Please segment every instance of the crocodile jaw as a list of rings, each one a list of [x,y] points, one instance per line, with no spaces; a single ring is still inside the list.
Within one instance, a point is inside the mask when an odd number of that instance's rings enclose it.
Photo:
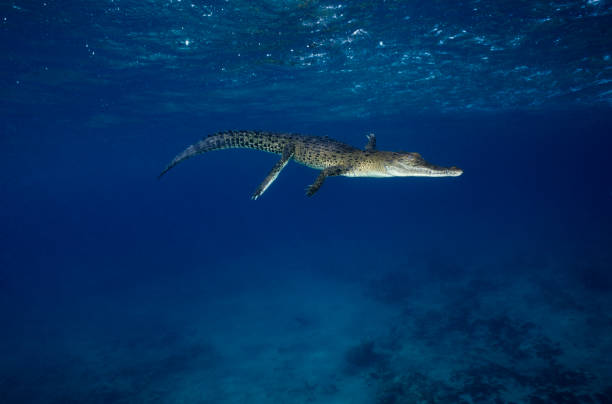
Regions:
[[[386,165],[385,168],[389,176],[398,177],[412,176],[421,177],[453,177],[460,176],[463,172],[462,170],[456,167],[442,167],[429,164],[428,163],[415,165],[400,162],[390,165]]]

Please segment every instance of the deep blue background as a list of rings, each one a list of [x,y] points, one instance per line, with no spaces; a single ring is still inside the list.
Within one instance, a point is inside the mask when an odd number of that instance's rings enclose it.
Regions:
[[[239,384],[248,400],[310,402],[312,393],[322,402],[383,401],[387,382],[422,373],[431,392],[455,391],[438,401],[454,403],[469,396],[475,401],[516,393],[537,402],[579,402],[579,394],[611,401],[612,311],[612,180],[610,162],[612,123],[612,9],[609,1],[430,1],[426,3],[393,1],[120,1],[77,3],[17,0],[0,5],[0,401],[24,402],[185,402],[196,396],[207,402],[244,402]],[[176,154],[206,135],[232,128],[328,136],[362,148],[368,133],[376,133],[378,149],[417,152],[433,164],[462,167],[464,174],[456,178],[330,178],[312,199],[303,194],[318,172],[291,162],[257,202],[249,198],[279,157],[249,150],[227,150],[209,153],[180,164],[158,182],[157,175]],[[347,353],[361,341],[371,341],[379,357],[392,358],[345,374]],[[296,363],[292,379],[287,382],[273,372],[284,362]],[[519,370],[513,374],[478,368],[482,362]],[[339,377],[328,387],[327,366]],[[399,394],[397,402],[422,399]]]
[[[247,250],[284,248],[315,243],[333,245],[336,240],[346,241],[342,248],[334,249],[335,259],[362,253],[356,246],[393,244],[401,254],[435,247],[451,254],[475,254],[487,248],[550,249],[564,253],[590,251],[607,253],[610,238],[612,197],[608,163],[610,118],[606,111],[559,112],[447,115],[308,125],[273,119],[266,125],[237,117],[222,126],[198,121],[187,124],[147,124],[98,129],[38,121],[12,121],[5,124],[5,133],[14,132],[3,139],[2,180],[2,290],[33,307],[50,298],[69,298],[158,276],[209,266]],[[380,149],[418,151],[429,160],[444,165],[458,165],[465,170],[460,178],[425,179],[421,178],[377,179],[332,178],[313,199],[304,197],[303,190],[317,176],[315,171],[291,163],[260,201],[251,201],[248,196],[278,158],[264,153],[235,150],[210,153],[182,164],[159,182],[155,175],[176,153],[205,134],[228,128],[263,128],[329,135],[358,146],[365,144],[365,133],[376,132]],[[299,259],[317,262],[304,246]]]

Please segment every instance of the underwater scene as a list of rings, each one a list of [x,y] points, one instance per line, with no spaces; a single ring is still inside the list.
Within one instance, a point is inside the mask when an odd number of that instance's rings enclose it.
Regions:
[[[389,0],[91,0],[2,0],[0,10],[0,403],[319,403],[323,404],[492,403],[612,403],[612,0],[447,0],[411,1]]]

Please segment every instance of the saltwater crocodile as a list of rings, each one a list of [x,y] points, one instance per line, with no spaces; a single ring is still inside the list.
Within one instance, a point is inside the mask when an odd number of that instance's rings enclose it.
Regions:
[[[417,153],[381,151],[376,150],[376,138],[374,134],[367,135],[368,141],[363,151],[354,147],[327,137],[310,136],[295,134],[286,134],[252,131],[224,131],[209,136],[190,146],[174,158],[166,168],[159,174],[159,178],[177,164],[195,155],[209,151],[232,148],[244,148],[264,151],[281,155],[280,159],[252,195],[253,200],[259,198],[277,177],[291,159],[301,164],[321,171],[314,183],[307,188],[306,195],[311,196],[320,188],[327,177],[334,176],[361,177],[399,177],[408,176],[437,177],[458,176],[462,174],[462,170],[456,167],[441,167],[428,163]]]

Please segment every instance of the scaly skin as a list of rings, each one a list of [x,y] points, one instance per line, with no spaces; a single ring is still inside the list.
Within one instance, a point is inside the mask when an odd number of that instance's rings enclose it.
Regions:
[[[320,175],[306,193],[310,196],[316,192],[327,176],[373,177],[414,176],[436,177],[461,175],[462,171],[456,167],[444,168],[427,163],[418,153],[392,152],[375,150],[376,141],[374,135],[368,136],[369,142],[364,151],[338,141],[325,137],[250,131],[227,131],[211,135],[192,145],[175,157],[159,176],[160,177],[173,167],[184,160],[203,152],[232,148],[243,148],[264,151],[282,155],[281,160],[254,194],[254,200],[263,193],[290,159],[314,169],[322,170]]]

